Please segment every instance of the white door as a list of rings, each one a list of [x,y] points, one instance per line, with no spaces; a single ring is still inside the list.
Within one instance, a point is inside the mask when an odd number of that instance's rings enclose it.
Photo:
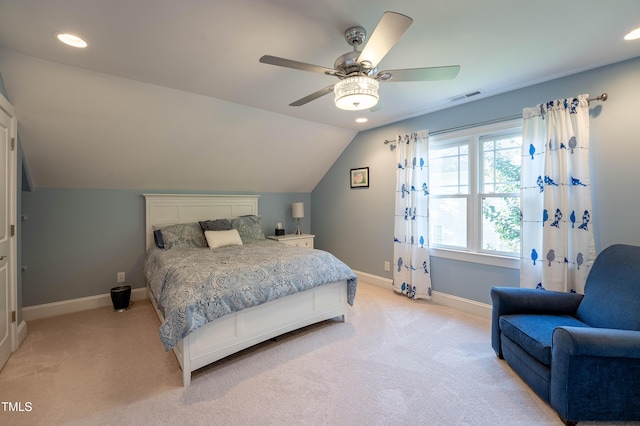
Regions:
[[[13,119],[0,107],[0,369],[4,366],[13,349],[12,336],[12,305],[11,301],[13,295],[11,262],[14,262],[12,250],[11,224],[12,194],[11,185],[13,181],[13,174],[12,159],[14,154],[11,149],[11,141],[14,132]]]

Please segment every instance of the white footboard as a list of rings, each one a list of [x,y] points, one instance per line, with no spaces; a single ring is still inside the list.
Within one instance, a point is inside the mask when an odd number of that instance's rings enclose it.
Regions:
[[[183,371],[183,383],[185,387],[190,384],[191,372],[225,357],[264,341],[317,322],[341,316],[346,323],[347,318],[347,281],[341,281],[327,284],[222,317],[196,330],[184,339],[174,348],[174,352]],[[163,321],[162,316],[149,289],[149,296],[159,318]]]

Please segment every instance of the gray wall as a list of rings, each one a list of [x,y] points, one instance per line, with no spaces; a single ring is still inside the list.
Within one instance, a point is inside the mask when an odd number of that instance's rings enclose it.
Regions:
[[[142,270],[145,250],[144,203],[143,193],[160,193],[164,191],[63,189],[37,188],[32,192],[25,192],[22,196],[22,213],[29,217],[22,225],[23,263],[29,267],[23,274],[23,306],[30,306],[83,297],[109,293],[110,288],[116,285],[116,273],[124,270],[127,284],[134,288],[146,286]],[[310,193],[260,193],[259,210],[265,235],[273,235],[276,222],[282,222],[289,233],[295,231],[295,222],[291,215],[291,203],[301,201],[305,203],[305,217],[302,221],[303,232],[310,233]]]
[[[334,253],[354,269],[381,277],[392,278],[391,273],[383,271],[384,261],[392,261],[394,184],[395,180],[395,154],[383,141],[405,133],[425,129],[436,131],[521,114],[522,109],[547,101],[587,93],[594,97],[604,92],[610,94],[607,102],[593,102],[590,109],[592,194],[595,240],[597,252],[614,243],[640,244],[640,227],[633,217],[640,211],[640,166],[640,124],[638,103],[640,99],[640,57],[630,60],[417,117],[359,133],[312,192],[312,230],[316,235],[316,246]],[[433,290],[484,303],[490,303],[489,290],[492,285],[519,286],[519,274],[517,270],[432,257],[432,284]],[[349,189],[349,169],[364,166],[370,167],[370,189]]]

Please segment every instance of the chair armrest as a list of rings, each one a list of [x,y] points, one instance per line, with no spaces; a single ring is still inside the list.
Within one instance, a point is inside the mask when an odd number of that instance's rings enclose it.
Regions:
[[[559,315],[574,315],[581,301],[584,296],[582,294],[551,291],[524,288],[504,287],[491,287],[492,311],[492,346],[498,357],[502,358],[500,343],[500,338],[499,319],[501,315],[516,314],[536,314]]]
[[[553,335],[552,342],[553,360],[557,354],[564,353],[573,356],[612,357],[623,358],[636,358],[640,359],[640,331],[630,330],[573,327],[563,326],[555,329]]]
[[[637,384],[640,380],[640,331],[574,327],[563,327],[555,328],[553,333],[550,393],[549,402],[562,418],[573,421],[584,420],[640,420],[640,388]]]

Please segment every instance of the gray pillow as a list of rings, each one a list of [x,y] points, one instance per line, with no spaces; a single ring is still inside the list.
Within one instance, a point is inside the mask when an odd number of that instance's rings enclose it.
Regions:
[[[232,229],[237,229],[243,243],[244,244],[259,240],[264,240],[265,236],[262,230],[260,216],[252,215],[248,215],[230,219]]]
[[[200,221],[199,224],[203,232],[208,231],[223,231],[232,229],[230,221],[227,219],[215,219],[217,220],[212,220]]]
[[[186,223],[167,226],[160,228],[165,249],[174,248],[207,247],[207,243],[202,230],[199,224],[195,222],[191,223]]]

